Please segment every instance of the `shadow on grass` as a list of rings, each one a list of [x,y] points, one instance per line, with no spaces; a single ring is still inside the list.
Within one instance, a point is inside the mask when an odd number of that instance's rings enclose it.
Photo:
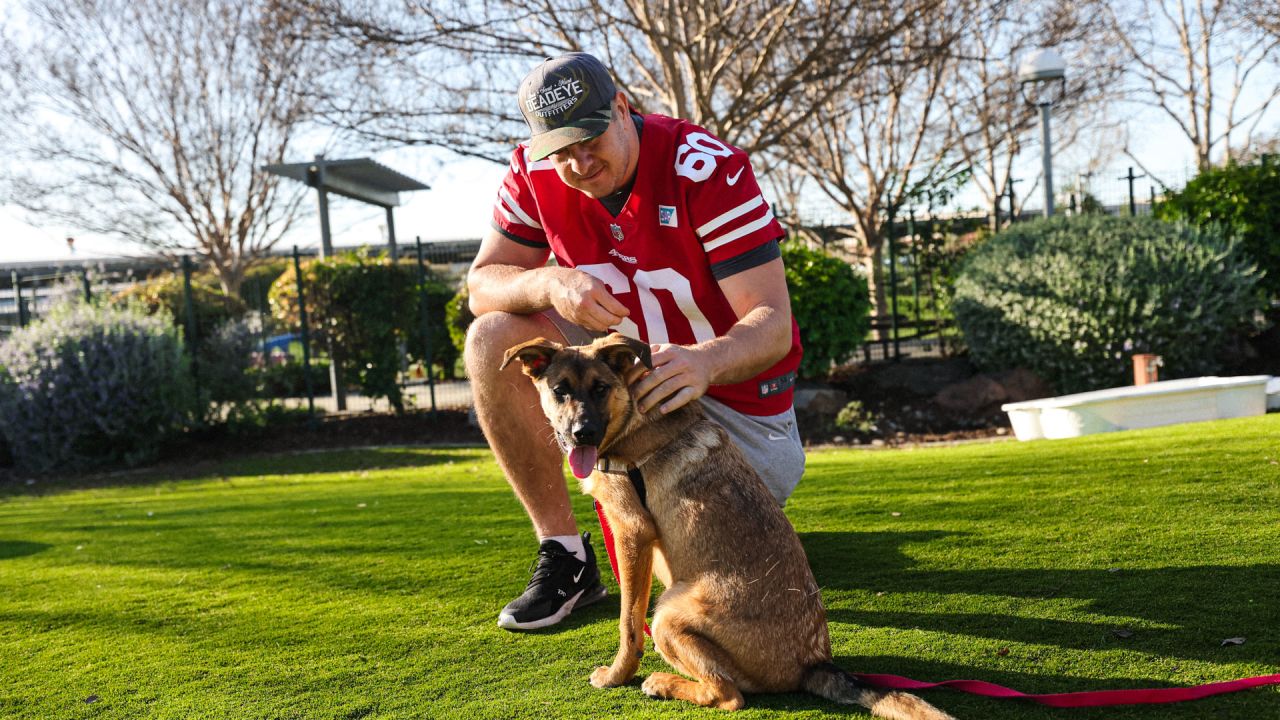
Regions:
[[[148,467],[107,473],[91,473],[42,477],[30,485],[23,483],[0,483],[0,498],[11,496],[42,496],[87,489],[131,487],[205,479],[268,476],[289,476],[326,473],[357,473],[362,471],[435,466],[444,464],[484,462],[476,456],[476,449],[400,446],[391,447],[306,451],[247,457],[228,460],[206,460],[198,456]]]
[[[1087,601],[1078,611],[1117,618],[1115,622],[1048,620],[1003,613],[879,610],[872,607],[828,608],[834,636],[841,633],[840,623],[868,627],[934,631],[995,640],[1087,650],[1130,650],[1175,658],[1225,662],[1254,662],[1272,666],[1280,650],[1280,639],[1273,630],[1280,626],[1280,565],[1197,566],[1150,569],[1009,569],[919,570],[902,550],[905,545],[931,541],[950,535],[942,532],[870,533],[802,533],[801,537],[821,588],[874,592],[982,596],[1044,600],[1063,598]],[[1253,635],[1244,646],[1221,647],[1223,638]],[[1112,631],[1127,628],[1134,634],[1121,639]]]
[[[13,540],[0,540],[0,560],[10,559],[29,556],[42,552],[52,547],[52,545],[44,543]]]

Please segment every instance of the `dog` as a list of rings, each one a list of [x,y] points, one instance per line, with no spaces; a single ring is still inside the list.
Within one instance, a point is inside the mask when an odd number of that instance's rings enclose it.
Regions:
[[[510,348],[501,367],[517,361],[539,390],[541,405],[583,491],[595,498],[614,537],[621,600],[620,647],[611,665],[594,669],[589,682],[599,688],[622,686],[633,679],[644,651],[643,630],[655,574],[666,589],[655,606],[651,634],[658,653],[686,677],[656,671],[642,682],[646,695],[732,710],[744,707],[744,694],[806,691],[838,703],[863,705],[878,717],[906,720],[955,720],[913,694],[869,688],[833,664],[823,602],[799,538],[769,491],[721,426],[706,417],[698,401],[664,415],[658,408],[640,414],[630,391],[630,382],[651,366],[649,345],[615,333],[583,346],[569,347],[541,338]]]

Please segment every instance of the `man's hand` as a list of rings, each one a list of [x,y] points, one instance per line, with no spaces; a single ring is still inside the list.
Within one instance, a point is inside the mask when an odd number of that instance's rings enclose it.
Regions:
[[[679,345],[659,344],[653,346],[652,358],[653,370],[645,374],[632,385],[632,393],[641,412],[646,412],[658,405],[663,414],[669,413],[704,395],[711,381],[711,369],[696,349]]]
[[[603,332],[616,325],[626,318],[630,311],[610,293],[606,285],[595,277],[576,269],[560,268],[549,291],[552,306],[568,321],[592,331]]]

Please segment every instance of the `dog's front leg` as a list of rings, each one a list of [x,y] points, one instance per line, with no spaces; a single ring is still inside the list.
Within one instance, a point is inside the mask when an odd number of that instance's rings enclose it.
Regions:
[[[633,678],[644,652],[644,626],[651,593],[653,562],[653,549],[656,533],[651,517],[640,507],[634,511],[611,512],[608,505],[601,504],[605,506],[605,516],[614,532],[615,551],[618,567],[621,609],[619,626],[620,646],[612,665],[599,667],[591,674],[590,683],[596,687],[615,687],[626,683]]]

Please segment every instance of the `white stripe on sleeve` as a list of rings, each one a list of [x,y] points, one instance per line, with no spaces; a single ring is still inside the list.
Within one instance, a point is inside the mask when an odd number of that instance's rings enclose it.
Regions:
[[[506,188],[502,187],[499,191],[501,200],[505,202],[506,207],[510,209],[511,213],[503,213],[512,221],[541,230],[541,225],[522,210]],[[510,214],[514,212],[515,218]]]
[[[508,222],[519,224],[520,221],[507,209],[500,197],[495,199],[494,208],[506,218]]]
[[[755,198],[739,206],[732,209],[708,222],[695,231],[700,238],[704,238],[709,234],[729,222],[747,213],[764,204],[764,198],[758,194]]]
[[[704,251],[709,252],[715,249],[747,235],[764,227],[774,220],[774,215],[770,209],[760,218],[720,237],[712,241],[703,243]]]

